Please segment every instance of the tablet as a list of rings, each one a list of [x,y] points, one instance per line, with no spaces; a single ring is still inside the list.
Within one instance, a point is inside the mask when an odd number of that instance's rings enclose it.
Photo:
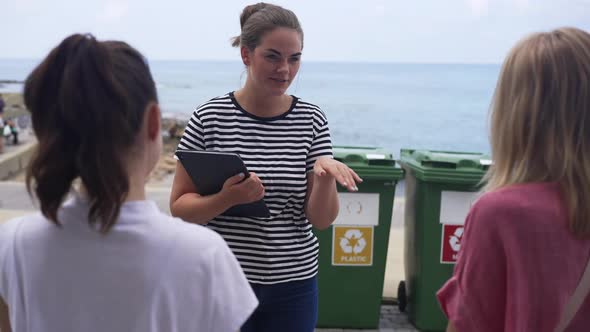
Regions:
[[[218,193],[222,188],[225,181],[230,177],[242,172],[248,177],[249,175],[248,171],[238,154],[206,151],[181,150],[177,150],[176,155],[191,178],[196,188],[197,193],[204,196]],[[270,217],[270,211],[262,199],[252,203],[236,205],[225,211],[222,215],[231,216],[256,217]]]

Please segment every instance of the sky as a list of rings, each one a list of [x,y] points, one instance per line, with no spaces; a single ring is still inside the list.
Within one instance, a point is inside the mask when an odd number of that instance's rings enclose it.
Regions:
[[[590,0],[328,0],[275,0],[270,2],[293,10],[299,18],[305,34],[304,61],[428,63],[500,63],[512,45],[521,38],[536,31],[546,31],[562,26],[571,26],[590,31]],[[0,58],[18,58],[39,59],[67,35],[77,32],[90,32],[100,39],[117,39],[126,41],[138,49],[150,60],[239,60],[239,51],[230,46],[230,38],[239,34],[239,15],[243,7],[252,1],[233,0],[0,0]]]

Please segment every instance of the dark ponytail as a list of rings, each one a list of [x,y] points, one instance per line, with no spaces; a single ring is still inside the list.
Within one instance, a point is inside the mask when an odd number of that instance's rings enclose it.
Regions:
[[[106,233],[115,223],[121,207],[129,191],[128,175],[125,162],[140,129],[145,109],[150,101],[157,102],[155,85],[146,62],[140,53],[125,43],[113,41],[99,42],[93,36],[76,34],[68,37],[59,44],[27,78],[24,91],[25,102],[31,113],[33,127],[39,143],[28,168],[26,182],[30,194],[33,190],[40,203],[42,214],[58,225],[58,210],[76,178],[80,178],[89,198],[90,208],[88,219],[92,225],[98,223],[101,231]]]

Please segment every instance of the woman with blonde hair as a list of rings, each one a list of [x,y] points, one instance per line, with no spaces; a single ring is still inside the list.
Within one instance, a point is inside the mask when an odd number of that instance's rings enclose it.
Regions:
[[[562,28],[551,32],[535,34],[519,42],[505,60],[495,93],[491,113],[491,144],[494,163],[486,177],[487,184],[483,195],[473,206],[467,217],[463,242],[453,276],[437,294],[441,307],[449,319],[449,331],[576,331],[587,331],[590,326],[590,299],[587,295],[590,249],[590,196],[590,34],[576,28]]]

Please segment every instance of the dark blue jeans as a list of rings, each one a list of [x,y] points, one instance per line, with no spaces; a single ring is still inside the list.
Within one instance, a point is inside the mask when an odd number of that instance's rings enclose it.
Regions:
[[[317,277],[313,277],[309,279],[299,281],[295,281],[272,285],[251,284],[252,288],[257,296],[259,303],[258,307],[240,330],[242,332],[313,332],[317,321],[318,297]]]

